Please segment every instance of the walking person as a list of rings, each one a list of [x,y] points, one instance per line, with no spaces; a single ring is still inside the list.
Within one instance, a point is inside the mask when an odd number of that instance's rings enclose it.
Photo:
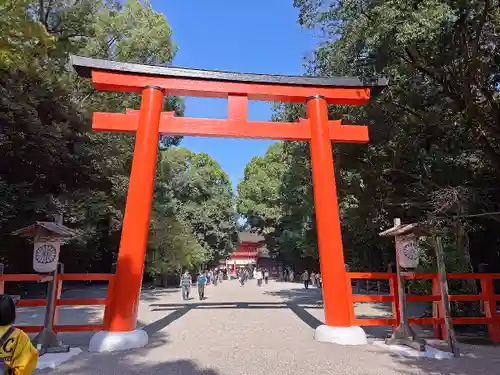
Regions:
[[[205,272],[200,272],[197,279],[197,283],[199,296],[200,301],[205,299],[205,286],[207,283],[207,277]]]
[[[269,271],[266,269],[264,269],[264,280],[266,285],[268,284],[269,278]]]
[[[257,285],[258,287],[262,287],[263,274],[261,269],[259,267],[255,272],[255,277],[257,281]]]
[[[180,283],[182,295],[183,300],[189,300],[189,296],[192,282],[192,278],[190,274],[186,271],[181,277]]]
[[[320,288],[322,287],[322,283],[321,274],[319,271],[316,275],[316,285],[319,289]]]
[[[219,279],[218,275],[219,271],[216,269],[215,271],[214,269],[213,278],[213,285],[216,286],[217,286],[218,281]]]
[[[310,285],[314,287],[315,286],[316,278],[316,274],[313,270],[310,275]]]
[[[243,285],[244,287],[244,285],[246,281],[247,275],[247,271],[245,270],[241,270],[239,276],[239,280],[241,288]]]
[[[304,271],[301,278],[304,284],[305,289],[308,289],[309,285],[309,274],[307,270],[304,270]]]

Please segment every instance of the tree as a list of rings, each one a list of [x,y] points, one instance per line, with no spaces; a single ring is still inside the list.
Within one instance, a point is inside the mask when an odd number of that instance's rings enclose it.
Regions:
[[[151,229],[152,235],[149,240],[149,247],[146,270],[149,275],[155,279],[163,278],[163,286],[167,284],[166,279],[169,274],[175,273],[180,274],[181,270],[185,269],[189,270],[197,268],[206,262],[208,254],[206,249],[198,242],[196,237],[189,228],[189,226],[173,218],[166,216],[158,216],[162,214],[156,212],[151,222]]]
[[[90,111],[121,111],[128,107],[137,108],[139,97],[131,94],[118,94],[95,91],[87,80],[80,79],[68,64],[68,53],[162,64],[169,64],[177,48],[170,38],[171,30],[163,15],[154,12],[149,3],[129,0],[123,5],[118,2],[98,0],[71,1],[45,0],[22,3],[3,2],[11,6],[2,15],[9,23],[3,23],[7,31],[3,36],[14,44],[9,60],[19,59],[17,64],[4,64],[0,76],[1,99],[0,116],[2,155],[0,189],[6,194],[1,207],[0,231],[3,239],[3,257],[10,262],[10,271],[29,270],[31,252],[25,242],[9,236],[10,231],[38,220],[50,220],[55,213],[63,213],[67,224],[83,230],[83,235],[63,251],[62,259],[68,270],[109,271],[118,247],[134,139],[128,135],[90,133]],[[51,48],[32,50],[42,41],[39,36],[30,32],[36,26],[42,29],[44,35],[50,36]],[[183,102],[176,98],[165,100],[165,110],[174,110],[182,116]],[[13,40],[7,28],[22,24],[26,26],[26,33],[21,28]],[[180,138],[162,137],[161,147],[179,143]],[[26,257],[12,256],[12,249],[26,248]]]
[[[283,142],[272,144],[266,153],[263,157],[253,157],[245,168],[243,180],[239,184],[237,188],[238,192],[238,212],[243,215],[249,225],[254,228],[258,228],[261,233],[269,233],[274,231],[276,225],[282,215],[280,206],[281,200],[281,188],[284,171],[283,167],[285,160],[283,150]]]
[[[352,269],[383,270],[394,255],[392,244],[379,238],[378,233],[392,224],[393,217],[401,217],[405,222],[426,220],[441,228],[446,240],[448,266],[451,271],[470,271],[478,262],[498,263],[498,256],[492,252],[481,250],[485,243],[498,244],[496,216],[487,214],[499,210],[498,177],[498,83],[497,45],[498,1],[479,2],[434,0],[428,1],[334,1],[297,0],[293,3],[299,8],[299,22],[304,26],[323,29],[325,37],[309,64],[307,73],[319,76],[358,76],[365,78],[383,75],[389,78],[390,86],[380,93],[375,92],[371,103],[363,107],[329,106],[329,118],[342,118],[344,122],[363,123],[369,125],[371,141],[368,145],[334,145],[334,152],[345,255]],[[297,256],[315,255],[314,215],[308,145],[300,142],[285,142],[281,198],[278,205],[270,205],[282,215],[275,226],[280,239],[287,239],[280,248]],[[283,104],[276,108],[275,118],[282,121],[293,121],[305,115],[303,105]],[[423,268],[433,266],[424,262]]]
[[[0,14],[2,14],[2,22],[0,26],[0,67],[6,68],[15,66],[31,60],[31,57],[45,53],[51,47],[53,42],[43,25],[29,17],[27,10],[30,4],[30,0],[0,0]]]
[[[237,240],[236,231],[236,218],[235,205],[231,185],[227,175],[214,160],[204,153],[197,154],[185,148],[173,147],[161,152],[160,163],[157,175],[156,199],[159,203],[159,211],[165,215],[175,217],[182,223],[188,225],[197,240],[207,251],[207,262],[218,264],[219,260],[224,259],[233,251]]]

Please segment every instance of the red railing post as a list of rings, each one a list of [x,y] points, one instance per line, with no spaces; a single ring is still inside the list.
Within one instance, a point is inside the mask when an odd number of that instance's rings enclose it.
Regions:
[[[3,276],[5,267],[3,263],[0,263],[0,294],[4,294],[5,292],[5,282],[2,277]]]
[[[395,273],[391,273],[389,280],[390,291],[390,295],[393,297],[392,302],[392,307],[393,317],[396,321],[396,325],[392,326],[392,331],[394,331],[400,324],[401,320],[399,302],[399,292],[397,276]]]
[[[432,279],[432,296],[439,296],[440,300],[432,302],[433,318],[444,319],[445,314],[444,313],[441,301],[442,296],[441,291],[440,283],[438,277]],[[443,321],[438,322],[433,324],[434,330],[434,335],[436,339],[444,340],[447,339],[447,334],[445,325]]]
[[[52,316],[52,330],[57,324],[58,316],[58,305],[60,298],[61,300],[62,292],[62,288],[63,280],[59,277],[64,274],[64,267],[63,263],[58,263],[58,271],[56,275],[56,280],[53,280],[56,290],[55,294],[56,294],[55,302],[53,307]],[[48,309],[48,305],[47,303],[47,307]]]
[[[103,321],[104,330],[108,331],[109,329],[111,314],[110,316],[111,311],[113,292],[115,280],[115,276],[114,275],[116,271],[116,264],[115,262],[112,266],[112,272],[113,276],[109,281],[108,285],[107,296],[104,314]]]
[[[350,323],[351,325],[355,325],[356,316],[355,313],[355,308],[353,300],[352,283],[352,279],[349,272],[346,272],[346,280],[348,285],[347,286],[349,301],[350,311]]]
[[[489,324],[487,324],[489,336],[491,340],[495,343],[500,342],[500,329],[497,312],[495,295],[493,285],[493,281],[491,277],[487,278],[481,279],[481,293],[484,303],[484,313],[487,318],[491,320]]]

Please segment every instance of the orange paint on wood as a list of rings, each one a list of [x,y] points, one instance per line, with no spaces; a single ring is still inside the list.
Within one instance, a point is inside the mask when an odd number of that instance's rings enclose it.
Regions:
[[[395,319],[355,319],[354,321],[353,319],[353,324],[360,326],[394,326],[396,323]]]
[[[18,301],[17,307],[40,307],[47,306],[47,301],[44,299],[22,299]]]
[[[89,273],[78,273],[74,274],[68,273],[64,273],[66,274],[62,274],[58,275],[58,279],[64,281],[108,281],[114,278],[114,274]]]
[[[45,278],[46,280],[46,276],[37,274],[1,274],[0,276],[0,280],[5,281],[19,281],[17,282],[26,281],[44,281]],[[50,277],[50,280],[52,280],[52,277]]]
[[[348,272],[347,275],[350,279],[389,279],[395,274],[389,273],[379,273],[359,272]]]
[[[494,289],[493,285],[492,278],[487,279],[481,279],[481,286],[482,294],[484,301],[483,305],[484,307],[484,314],[490,321],[487,326],[490,339],[495,343],[500,342],[500,332],[499,319],[497,310],[497,306]]]
[[[432,279],[432,296],[438,296],[439,300],[433,302],[432,306],[433,312],[432,314],[433,318],[438,319],[438,323],[433,323],[433,326],[435,338],[443,340],[447,338],[447,333],[446,324],[444,324],[444,320],[445,314],[441,301],[441,291],[440,282],[437,278]]]
[[[236,111],[229,114],[229,119],[209,119],[182,117],[174,117],[172,112],[163,112],[161,118],[159,132],[163,134],[176,136],[234,137],[256,139],[292,140],[310,140],[311,136],[310,124],[306,119],[296,123],[271,122],[259,121],[250,121],[241,118],[242,113]],[[128,109],[125,114],[121,113],[106,113],[94,112],[92,130],[102,132],[136,132],[138,124],[138,111]],[[329,130],[328,134],[331,140],[335,142],[360,143],[368,143],[368,127],[360,125],[341,125],[341,120],[328,121]]]
[[[112,300],[114,293],[114,286],[115,282],[113,277],[113,279],[111,279],[108,285],[107,296],[106,304],[104,313],[103,322],[104,327],[105,330],[109,330],[109,328],[111,317],[111,312]]]
[[[62,290],[63,283],[62,279],[58,275],[56,279],[56,291],[55,296],[56,294],[55,306],[53,307],[52,316],[52,326],[56,325],[58,320],[59,315],[58,312],[59,312],[58,307],[58,300],[60,300],[62,295]]]
[[[390,293],[393,299],[392,304],[392,315],[396,322],[395,326],[393,326],[393,331],[395,330],[396,326],[399,326],[401,321],[400,310],[399,306],[400,304],[399,298],[398,279],[396,274],[392,273],[390,273],[389,285],[390,289]]]
[[[346,276],[341,231],[333,158],[328,122],[327,101],[322,98],[315,97],[308,100],[307,105],[307,110],[311,132],[311,139],[310,144],[314,195],[315,201],[316,223],[321,272],[323,280],[323,292],[325,316],[325,323],[329,326],[348,327],[355,318],[353,305],[351,301],[351,286],[350,279]]]
[[[124,218],[114,286],[110,309],[109,330],[117,332],[134,330],[136,327],[138,306],[144,268],[144,263],[148,236],[154,180],[156,168],[159,134],[159,126],[164,96],[162,91],[156,88],[145,88],[143,92],[130,179]]]
[[[383,296],[377,295],[379,296],[363,295],[353,295],[351,298],[352,302],[392,302],[394,297],[389,295],[390,296]]]
[[[136,74],[119,74],[103,71],[92,71],[92,81],[97,90],[101,90],[125,92],[135,92],[140,93],[146,86],[156,86],[165,89],[170,96],[184,96],[226,98],[230,95],[245,95],[251,100],[289,102],[304,103],[307,98],[316,95],[323,96],[329,104],[360,105],[367,103],[370,98],[370,88],[365,88],[297,86],[262,83],[248,83],[206,80],[199,80],[152,76]]]
[[[107,302],[107,298],[65,298],[63,299],[58,299],[56,302],[56,306],[76,306],[97,305],[105,305]]]

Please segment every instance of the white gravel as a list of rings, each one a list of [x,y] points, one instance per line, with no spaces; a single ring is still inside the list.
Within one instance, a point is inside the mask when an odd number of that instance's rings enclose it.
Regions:
[[[158,374],[199,375],[309,375],[382,375],[421,375],[473,375],[498,374],[500,367],[500,351],[492,347],[475,348],[461,347],[468,354],[465,358],[443,361],[397,357],[374,345],[355,347],[344,347],[331,344],[316,343],[313,339],[313,326],[322,318],[321,295],[318,289],[305,290],[298,284],[273,282],[261,288],[257,287],[252,279],[249,284],[241,288],[236,281],[226,281],[217,286],[208,286],[206,292],[207,299],[201,302],[196,299],[186,302],[182,301],[179,291],[171,290],[144,291],[139,311],[141,324],[151,335],[149,347],[127,352],[108,354],[83,353],[53,370],[42,370],[38,374],[91,374],[95,375]],[[360,307],[356,309],[357,315],[387,315],[386,308]]]

